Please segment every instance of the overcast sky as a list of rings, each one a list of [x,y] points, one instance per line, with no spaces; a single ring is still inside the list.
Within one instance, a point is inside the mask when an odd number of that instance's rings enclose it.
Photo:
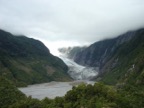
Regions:
[[[89,44],[102,39],[113,37],[115,37],[121,34],[130,30],[134,30],[139,28],[144,27],[144,0],[0,0],[0,29],[3,29],[15,34],[21,34],[38,39],[44,42],[50,49],[54,49],[58,47],[68,46]]]

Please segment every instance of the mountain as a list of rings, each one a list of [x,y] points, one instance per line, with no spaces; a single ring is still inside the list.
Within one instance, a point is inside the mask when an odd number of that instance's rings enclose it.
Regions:
[[[83,51],[83,50],[87,48],[86,46],[78,47],[80,46],[76,46],[72,47],[67,47],[59,48],[58,51],[62,54],[66,56],[68,57],[66,58],[74,59],[77,54]]]
[[[99,74],[98,79],[108,84],[126,84],[124,83],[131,84],[143,84],[144,80],[144,70],[143,66],[144,62],[144,37],[144,29],[139,29],[139,30],[128,32],[124,34],[112,39],[108,39],[101,41],[95,43],[91,45],[87,48],[81,52],[80,52],[75,56],[74,61],[82,65],[94,67],[99,67]]]
[[[46,46],[41,42],[37,40],[23,36],[15,36],[10,33],[0,30],[0,72],[0,76],[3,76],[9,79],[14,82],[17,86],[21,86],[23,85],[39,83],[56,80],[57,81],[64,81],[72,79],[67,75],[68,68],[61,59],[52,55]]]
[[[74,59],[74,61],[82,65],[93,66],[91,67],[96,66],[100,67],[114,52],[115,54],[115,52],[118,47],[119,46],[125,42],[130,40],[134,35],[133,32],[129,32],[116,38],[103,40],[98,42],[96,42],[88,47],[84,50],[78,53],[77,54]]]
[[[135,86],[139,86],[144,87],[142,86],[144,83],[144,66],[143,68],[144,60],[144,29],[142,29],[135,32],[136,33],[135,35],[130,41],[126,42],[120,46],[116,52],[103,66],[101,70],[102,74],[101,74],[103,78],[102,81],[111,84],[129,84]]]
[[[30,97],[26,97],[24,94],[19,91],[13,83],[22,82],[26,84],[32,83],[28,78],[34,79],[33,74],[36,78],[35,81],[39,81],[42,82],[46,80],[43,78],[45,80],[37,80],[37,76],[43,77],[45,71],[40,70],[45,70],[45,66],[52,67],[47,70],[48,76],[45,76],[50,80],[60,78],[68,78],[63,68],[67,68],[59,58],[56,58],[50,54],[49,50],[39,41],[21,36],[16,37],[9,33],[2,31],[0,32],[0,36],[5,36],[2,38],[0,38],[0,75],[0,104],[1,108],[143,108],[144,104],[144,65],[144,28],[136,31],[130,32],[113,39],[104,40],[99,42],[95,43],[89,47],[79,52],[75,52],[76,54],[74,57],[75,60],[83,60],[78,62],[90,66],[99,66],[99,78],[101,78],[101,81],[108,84],[116,85],[117,86],[105,85],[102,83],[98,82],[93,85],[87,84],[81,84],[78,86],[73,86],[72,90],[68,91],[64,97],[57,97],[54,99],[50,99],[46,98],[41,100],[34,99]],[[57,73],[57,71],[53,73],[52,69],[62,69],[63,69],[62,73]],[[84,58],[95,57],[88,60],[89,61],[79,58],[83,56]],[[29,81],[29,82],[22,80],[22,76]],[[87,57],[85,57],[83,53],[87,53]],[[51,77],[50,75],[48,72],[51,72]],[[56,77],[52,75],[55,73]],[[5,78],[6,76],[10,81]],[[94,48],[91,50],[88,48]],[[91,52],[85,52],[89,50]],[[100,63],[95,63],[95,61],[98,62]],[[30,69],[32,71],[27,71]],[[80,53],[82,56],[79,56]],[[19,39],[19,41],[16,40]]]

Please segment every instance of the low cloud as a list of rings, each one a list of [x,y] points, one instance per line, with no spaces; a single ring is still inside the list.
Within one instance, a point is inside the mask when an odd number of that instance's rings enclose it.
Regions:
[[[139,28],[144,27],[144,0],[0,0],[0,28],[11,32],[15,34],[23,34],[30,37],[36,38],[41,40],[45,40],[45,43],[49,42],[53,42],[55,43],[59,41],[72,42],[83,44],[92,43],[101,39],[114,37],[119,35],[130,30],[134,30]]]

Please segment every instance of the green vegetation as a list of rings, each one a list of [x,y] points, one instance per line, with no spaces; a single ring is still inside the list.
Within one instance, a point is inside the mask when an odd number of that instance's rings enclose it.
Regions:
[[[103,66],[110,58],[111,57],[113,56],[114,53],[115,55],[117,47],[122,44],[126,41],[128,41],[130,36],[128,35],[126,39],[125,36],[120,36],[116,38],[103,40],[101,41],[96,42],[93,44],[92,44],[88,47],[81,51],[78,51],[75,57],[74,56],[74,61],[82,65],[93,67],[98,67],[103,68]]]
[[[26,97],[19,91],[18,91],[16,87],[12,85],[9,81],[4,78],[0,78],[0,96],[3,98],[0,98],[0,102],[1,108],[143,108],[144,104],[144,99],[143,101],[144,93],[144,92],[139,92],[139,88],[138,88],[131,86],[127,86],[120,88],[116,88],[112,86],[107,86],[101,83],[96,83],[93,85],[88,85],[82,84],[77,87],[73,87],[72,90],[68,91],[66,95],[63,97],[57,97],[54,99],[50,99],[46,98],[42,100],[33,99],[30,97]]]
[[[123,44],[117,49],[117,51],[108,62],[107,62],[104,67],[106,69],[104,70],[105,72],[102,77],[102,81],[107,84],[111,84],[113,85],[118,83],[119,85],[122,84],[129,84],[135,86],[139,85],[140,86],[144,84],[144,65],[143,67],[144,61],[144,32],[140,31],[138,31],[136,36],[130,41]],[[115,64],[115,66],[111,66],[114,64]],[[117,58],[117,62],[115,62],[116,60]]]
[[[0,107],[3,108],[8,108],[8,106],[20,101],[21,100],[26,99],[26,96],[19,91],[18,90],[11,82],[6,79],[2,77],[0,77]]]
[[[108,57],[104,54],[103,56],[98,52],[95,56],[93,55],[91,57],[92,60],[94,56],[97,62],[98,61],[97,57],[102,57],[106,58],[104,62],[101,67],[102,74],[100,74],[101,80],[102,83],[98,82],[93,85],[88,85],[82,84],[77,87],[73,87],[72,90],[68,91],[64,97],[57,97],[54,99],[50,99],[46,98],[42,100],[32,99],[31,97],[27,97],[18,90],[15,85],[20,86],[24,86],[29,84],[39,83],[54,80],[61,80],[65,81],[70,79],[66,73],[67,67],[60,59],[51,55],[48,50],[41,42],[31,39],[24,37],[15,37],[7,32],[0,31],[0,70],[0,87],[0,107],[3,108],[143,108],[144,106],[144,65],[143,67],[144,61],[144,29],[135,32],[135,36],[133,36],[131,40],[123,42],[124,43],[117,45],[119,46],[113,45],[118,41],[112,42],[108,40],[106,42],[106,46],[99,42],[100,46],[99,48],[104,53],[106,48],[107,44],[109,46],[109,50]],[[89,54],[96,54],[93,46],[90,50],[94,53],[89,52],[84,54],[87,58]],[[111,47],[114,46],[115,50],[111,52]],[[92,62],[90,64],[92,65],[97,64]],[[74,51],[74,53],[78,51]]]
[[[77,63],[84,65],[92,66],[96,67],[96,66],[100,67],[100,73],[98,77],[99,81],[103,83],[109,85],[114,86],[118,89],[115,89],[119,99],[120,99],[119,103],[118,103],[114,101],[115,105],[117,105],[112,107],[114,108],[143,108],[144,105],[141,103],[144,103],[143,99],[144,97],[144,65],[143,67],[144,61],[144,29],[140,29],[140,30],[129,32],[125,34],[113,39],[109,39],[94,43],[92,45],[81,52],[79,52],[75,58],[74,58]],[[112,108],[109,106],[102,106],[104,107],[108,107]],[[107,101],[103,102],[106,103]],[[98,108],[95,106],[94,106],[94,107]]]
[[[67,81],[71,80],[71,79],[67,73],[68,68],[61,59],[50,54],[49,50],[47,49],[43,43],[37,40],[23,36],[15,36],[11,34],[4,31],[0,30],[0,76],[6,77],[6,78],[10,80],[17,86],[25,86],[29,84],[32,84],[46,82],[55,80],[58,81]]]

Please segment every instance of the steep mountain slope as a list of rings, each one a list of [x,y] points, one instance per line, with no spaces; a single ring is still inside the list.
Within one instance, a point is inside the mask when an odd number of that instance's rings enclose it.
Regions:
[[[94,67],[99,67],[99,78],[102,78],[102,81],[108,84],[115,84],[119,83],[123,84],[126,83],[139,84],[143,83],[144,75],[143,71],[144,57],[144,29],[140,29],[140,30],[129,32],[125,34],[113,39],[109,39],[98,42],[95,43],[81,52],[77,54],[75,58],[74,59],[77,63]]]
[[[3,46],[2,38],[0,40],[0,69],[0,73],[4,77],[0,77],[0,104],[1,108],[60,108],[143,108],[144,104],[144,65],[143,67],[144,61],[144,29],[136,30],[134,34],[132,32],[130,33],[134,35],[127,36],[130,38],[128,38],[121,36],[118,41],[113,44],[114,50],[110,50],[111,48],[109,44],[111,43],[113,39],[107,45],[110,51],[105,53],[105,50],[99,50],[104,52],[104,54],[101,52],[102,56],[104,55],[105,60],[103,61],[103,58],[101,58],[103,62],[96,65],[93,61],[89,61],[93,64],[84,64],[91,66],[100,66],[100,73],[99,78],[100,76],[102,81],[108,84],[117,84],[117,86],[111,86],[105,85],[101,83],[96,83],[93,85],[87,84],[89,85],[82,84],[76,87],[74,87],[63,97],[57,97],[54,99],[50,99],[46,98],[42,100],[33,99],[29,96],[28,98],[17,89],[11,82],[4,78],[6,77],[15,82],[20,81],[22,82],[21,79],[15,79],[20,77],[13,77],[16,75],[23,75],[26,80],[29,74],[35,75],[35,71],[40,72],[45,72],[39,70],[43,70],[44,66],[48,65],[53,69],[58,68],[57,65],[59,64],[53,62],[53,56],[45,49],[46,53],[38,52],[35,48],[34,44],[34,48],[30,42],[29,48],[27,49],[25,54],[18,52],[22,48],[18,48],[23,45],[22,43],[17,46],[12,41],[5,41],[7,47]],[[23,74],[13,73],[16,72],[21,72],[22,69],[24,69]],[[37,69],[34,71],[29,71],[26,69]],[[62,61],[59,66],[63,65]],[[39,41],[36,46],[39,46]],[[12,71],[14,66],[15,71]],[[20,39],[22,37],[15,37]],[[117,46],[116,43],[120,43]],[[31,51],[29,49],[31,45]],[[34,78],[31,75],[30,78]],[[38,50],[42,51],[41,48]],[[90,55],[93,57],[95,55]],[[38,75],[36,74],[35,78]],[[33,64],[37,64],[36,66]],[[10,35],[12,34],[7,33]],[[9,48],[6,50],[4,49]],[[95,53],[97,57],[97,54]],[[105,40],[108,41],[110,40]],[[83,62],[86,63],[88,62]],[[46,71],[49,72],[51,71]]]
[[[108,60],[111,55],[116,52],[117,47],[125,42],[130,40],[134,35],[134,33],[133,32],[129,32],[116,38],[110,39],[105,40],[97,42],[91,45],[81,52],[78,53],[74,59],[74,61],[82,65],[93,66],[97,66],[99,67]]]
[[[123,44],[119,47],[116,53],[112,56],[110,60],[106,63],[105,64],[102,69],[101,72],[103,72],[102,77],[104,78],[101,80],[110,84],[114,84],[118,82],[122,84],[128,84],[135,85],[139,86],[138,85],[142,86],[144,83],[144,65],[143,67],[144,61],[144,29],[140,29],[142,30],[138,30],[135,36],[130,41]]]
[[[62,81],[66,80],[70,80],[70,78],[67,73],[68,68],[61,59],[58,58],[50,54],[49,50],[45,47],[43,43],[37,40],[23,36],[15,36],[9,33],[2,30],[0,30],[0,75],[6,77],[14,82],[15,82],[15,84],[19,86],[23,84],[29,84],[38,83],[55,80]]]

